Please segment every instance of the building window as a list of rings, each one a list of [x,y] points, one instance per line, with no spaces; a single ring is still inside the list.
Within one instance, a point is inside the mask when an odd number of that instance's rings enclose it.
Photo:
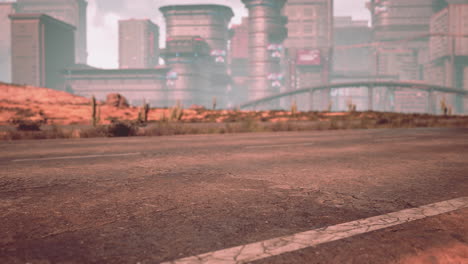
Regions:
[[[304,12],[304,17],[315,17],[315,12],[313,11],[316,11],[312,8],[306,8],[302,11]]]
[[[311,34],[313,33],[313,25],[309,24],[305,24],[307,25],[304,25],[304,33]]]

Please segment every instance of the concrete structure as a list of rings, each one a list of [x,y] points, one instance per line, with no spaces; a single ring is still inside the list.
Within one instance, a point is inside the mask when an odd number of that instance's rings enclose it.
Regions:
[[[427,81],[431,83],[452,87],[460,89],[468,90],[468,0],[447,0],[445,6],[440,6],[445,8],[441,9],[432,17],[431,22],[430,57],[430,61],[426,68]],[[445,100],[447,104],[454,108],[456,113],[464,113],[468,107],[468,101],[464,100],[460,97],[445,97],[442,95],[438,95],[438,101]],[[438,112],[442,111],[438,108]]]
[[[248,18],[244,17],[241,24],[232,26],[231,29],[233,35],[230,42],[229,59],[229,71],[232,81],[232,88],[229,94],[229,102],[235,106],[248,100],[248,86],[249,74],[248,70],[249,52],[248,45],[249,47],[249,35]]]
[[[31,85],[56,89],[63,89],[63,77],[59,71],[74,64],[74,31],[74,27],[61,21],[44,14],[14,14],[9,16],[11,20],[12,46],[12,77],[13,83]]]
[[[368,76],[372,74],[371,67],[371,52],[369,44],[372,42],[372,31],[367,20],[353,20],[352,17],[335,17],[334,28],[334,40],[333,73],[335,75],[344,75],[345,77],[366,75]]]
[[[183,106],[188,107],[195,105],[201,105],[206,107],[210,106],[213,94],[210,86],[213,63],[210,53],[210,47],[204,39],[198,36],[181,36],[177,37],[172,37],[167,41],[165,50],[163,50],[162,55],[171,71],[168,75],[167,83],[168,91],[167,99],[170,106],[180,102]]]
[[[333,72],[331,78],[331,82],[339,82],[360,81],[371,80],[373,72],[371,69],[371,49],[369,45],[372,41],[372,33],[368,20],[353,20],[352,17],[334,17],[334,35]],[[355,104],[358,110],[367,109],[367,102],[368,92],[366,88],[347,88],[332,91],[330,95],[332,103],[332,111],[339,111],[347,110],[349,103]]]
[[[86,63],[87,59],[87,2],[84,0],[17,0],[18,13],[44,13],[73,26],[76,28],[75,37],[75,63]]]
[[[0,82],[11,82],[11,25],[9,15],[16,13],[16,4],[11,2],[2,2],[0,5],[0,66]]]
[[[61,72],[66,80],[65,84],[66,90],[75,94],[89,98],[94,95],[99,100],[105,100],[107,95],[111,93],[118,93],[124,96],[131,105],[139,106],[145,101],[153,107],[168,107],[167,98],[166,79],[166,75],[169,70],[167,67],[161,67],[150,69],[100,69],[88,67],[71,67]]]
[[[429,59],[429,46],[430,20],[433,13],[434,0],[414,0],[410,1],[402,0],[371,0],[368,7],[371,12],[373,35],[373,41],[379,43],[373,50],[373,67],[375,76],[395,76],[400,80],[424,80],[424,65],[426,65]],[[421,112],[426,111],[422,103],[415,102],[414,100],[421,97],[415,92],[408,91],[400,92],[397,88],[384,93],[392,97],[382,100],[387,101],[400,98],[398,102],[403,102],[406,97],[408,102],[403,103],[399,106],[395,104],[394,108],[402,112]],[[421,98],[421,102],[428,100],[425,98]],[[417,108],[418,105],[422,107]]]
[[[119,67],[123,69],[130,68],[152,68],[158,65],[159,61],[159,27],[153,23],[148,19],[132,19],[128,20],[123,20],[119,21]]]
[[[217,98],[218,105],[225,108],[227,100],[227,88],[230,82],[227,73],[227,67],[226,62],[228,54],[228,43],[230,36],[230,32],[228,28],[231,19],[234,15],[231,8],[223,5],[171,5],[159,8],[165,17],[166,25],[166,34],[168,41],[181,37],[194,36],[199,36],[208,44],[212,58],[216,63],[211,63],[208,59],[197,60],[197,64],[203,61],[208,64],[199,65],[212,73],[210,75],[211,79],[207,87],[199,87],[195,89],[208,91],[203,96],[196,100],[191,100],[200,104],[210,106],[213,96]],[[180,60],[176,63],[171,59],[170,63],[181,70],[190,68],[193,66],[182,66],[185,60]],[[173,55],[165,54],[170,57]],[[192,63],[192,59],[188,60]]]
[[[374,63],[376,71],[374,75],[396,75],[402,80],[421,80],[424,78],[423,73],[423,65],[428,61],[428,38],[430,19],[433,12],[433,0],[414,0],[410,1],[404,0],[371,0],[368,6],[371,12],[373,35],[373,41],[382,43],[374,51]]]
[[[410,112],[425,112],[435,105],[434,97],[432,95],[435,93],[443,93],[449,95],[457,95],[465,97],[468,97],[468,91],[438,85],[430,84],[418,81],[386,81],[378,80],[374,81],[355,81],[344,83],[332,83],[299,89],[297,90],[289,91],[244,103],[239,106],[240,109],[262,106],[268,106],[271,101],[277,101],[282,98],[289,97],[296,95],[307,95],[314,91],[343,89],[359,87],[365,87],[369,90],[367,104],[367,110],[375,110],[376,103],[388,101],[391,107],[385,111],[395,111],[400,112],[402,111],[409,112],[405,109],[399,109],[395,106],[398,104],[404,106],[407,102],[403,101],[399,102],[395,102],[396,99],[401,99],[400,97],[388,98],[380,98],[375,92],[376,89],[384,88],[388,88],[388,90],[395,90],[403,92],[403,93],[416,91],[416,93],[422,93],[416,97],[422,97],[427,101],[422,103],[422,104],[428,107],[428,109],[413,111]],[[416,104],[413,100],[408,102],[412,104]]]
[[[283,14],[288,17],[288,37],[285,41],[286,55],[288,62],[288,89],[293,90],[305,87],[329,82],[331,67],[330,59],[332,56],[333,32],[333,0],[288,0],[284,9]],[[320,91],[321,94],[314,97],[316,101],[312,103],[319,109],[323,109],[328,107],[329,101],[327,91]],[[300,97],[296,99],[299,109],[304,110],[309,110],[311,105],[311,98]]]
[[[260,98],[279,92],[281,88],[273,84],[272,80],[269,80],[269,76],[278,76],[283,73],[280,65],[282,44],[287,35],[287,30],[285,26],[287,22],[287,18],[282,16],[281,12],[286,0],[241,0],[249,11],[249,72],[250,76],[249,85],[249,100]],[[272,105],[271,108],[278,108],[280,105]]]

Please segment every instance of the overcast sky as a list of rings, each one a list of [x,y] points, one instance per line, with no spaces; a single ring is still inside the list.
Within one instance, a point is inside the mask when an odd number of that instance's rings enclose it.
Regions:
[[[91,66],[106,68],[115,68],[118,64],[118,40],[117,21],[121,19],[138,18],[151,18],[157,25],[164,26],[163,18],[157,9],[161,6],[175,4],[206,4],[206,3],[226,5],[232,7],[236,15],[232,23],[239,23],[241,17],[247,15],[247,11],[243,7],[241,0],[88,0],[88,62]],[[365,2],[369,0],[335,0],[335,16],[342,16],[347,15],[352,16],[356,19],[369,19],[369,13],[365,8]],[[161,40],[166,39],[162,33]]]

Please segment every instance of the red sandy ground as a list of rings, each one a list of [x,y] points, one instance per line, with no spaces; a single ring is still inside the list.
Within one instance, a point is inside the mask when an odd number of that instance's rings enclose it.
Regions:
[[[0,83],[0,125],[10,125],[14,119],[37,121],[42,120],[46,117],[49,124],[67,125],[74,124],[90,124],[92,111],[90,98],[86,98],[55,90],[30,86],[22,86]],[[216,111],[206,110],[184,109],[181,121],[186,122],[224,122],[233,116],[240,117],[252,116],[253,111],[230,111],[226,110]],[[140,109],[139,107],[135,107],[119,108],[107,105],[103,102],[99,102],[101,124],[109,124],[111,118],[122,120],[136,120]],[[259,119],[266,118],[272,122],[286,121],[290,119],[291,112],[282,111],[284,112],[266,112],[255,114],[255,117]],[[160,120],[170,115],[170,109],[152,108],[148,116],[149,120]],[[299,117],[295,120],[305,120],[308,118]]]
[[[90,98],[86,98],[70,94],[66,92],[58,91],[46,88],[41,88],[29,86],[22,86],[0,83],[0,125],[9,125],[13,119],[18,119],[38,121],[47,117],[49,123],[65,125],[74,124],[90,124],[92,111]],[[138,118],[139,107],[118,108],[106,105],[102,102],[99,102],[101,124],[106,124],[110,123],[109,118],[116,118],[122,120],[134,120]],[[169,114],[169,109],[151,109],[149,115],[149,120],[157,120],[162,119],[165,114],[166,118]],[[188,120],[196,117],[203,118],[204,116],[197,116],[197,111],[190,109],[184,109],[184,114],[182,120]]]

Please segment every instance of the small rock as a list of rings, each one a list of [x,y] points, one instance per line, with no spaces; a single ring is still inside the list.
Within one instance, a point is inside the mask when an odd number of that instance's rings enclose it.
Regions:
[[[129,105],[125,97],[120,94],[116,93],[111,93],[113,94],[108,94],[106,100],[106,105],[112,106],[120,108],[125,108],[129,107]]]

